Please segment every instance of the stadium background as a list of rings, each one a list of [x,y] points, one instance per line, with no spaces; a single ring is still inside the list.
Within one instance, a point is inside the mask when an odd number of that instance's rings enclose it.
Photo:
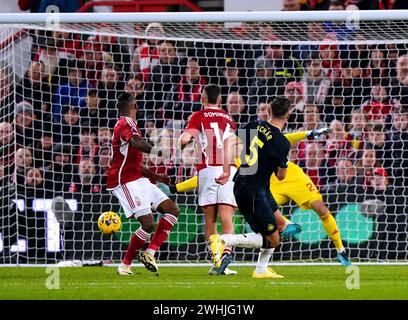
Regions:
[[[115,236],[104,236],[97,230],[96,221],[101,212],[120,209],[115,199],[106,192],[104,171],[107,166],[109,133],[117,118],[115,103],[117,96],[124,91],[134,92],[139,106],[139,125],[148,141],[174,153],[173,142],[191,113],[201,107],[199,102],[202,86],[208,83],[219,83],[222,88],[224,106],[240,124],[257,117],[257,106],[269,96],[286,95],[297,109],[286,130],[292,131],[328,125],[335,131],[326,143],[318,144],[300,143],[292,155],[318,185],[336,218],[352,258],[390,260],[407,259],[407,151],[408,125],[406,72],[408,68],[407,44],[394,44],[366,46],[350,45],[324,45],[324,39],[354,39],[354,31],[342,25],[323,23],[305,25],[305,33],[321,39],[320,46],[276,45],[269,46],[185,41],[167,42],[150,54],[144,50],[145,39],[128,39],[30,30],[14,39],[30,54],[12,69],[2,54],[0,115],[1,129],[1,178],[0,263],[51,262],[63,259],[119,259],[135,226],[124,223],[122,232]],[[160,253],[159,260],[198,261],[207,257],[203,234],[203,222],[194,193],[175,196],[183,213],[178,224]],[[299,221],[306,229],[295,241],[283,244],[275,258],[287,260],[331,258],[335,253],[313,212],[302,213],[292,204],[283,209],[295,221]],[[361,9],[389,9],[400,4],[396,1],[305,1],[286,0],[281,7],[292,10],[345,9],[356,4]],[[173,184],[195,174],[190,161],[171,161],[159,164],[147,163],[151,169],[171,175]],[[259,24],[246,31],[246,25],[234,26],[229,32],[239,37],[255,29],[264,40],[283,39],[280,33],[267,24]],[[75,212],[72,219],[68,211],[64,223],[58,224],[51,217],[52,199],[62,196]],[[224,24],[197,25],[204,38],[222,33]],[[236,260],[253,259],[252,252],[236,250]],[[236,233],[247,229],[238,213]],[[149,25],[146,29],[161,33],[159,25]],[[375,177],[385,178],[385,185],[375,185]],[[9,38],[3,40],[0,50],[6,51]],[[137,55],[143,59],[144,68],[134,61]],[[71,7],[72,1],[60,11],[80,9]]]

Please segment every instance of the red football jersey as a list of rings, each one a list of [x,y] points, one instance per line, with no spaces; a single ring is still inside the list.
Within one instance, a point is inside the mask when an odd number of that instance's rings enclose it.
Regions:
[[[141,136],[141,133],[135,121],[128,117],[122,116],[117,122],[114,128],[112,139],[110,154],[110,164],[107,173],[107,189],[114,189],[119,186],[143,177],[141,171],[143,159],[142,152],[133,147],[129,142],[132,136],[137,135]]]
[[[201,153],[201,160],[197,164],[197,172],[204,168],[212,166],[222,166],[223,162],[222,151],[224,140],[232,134],[237,128],[236,124],[230,115],[223,109],[209,107],[193,113],[189,121],[185,130],[192,134],[197,139],[199,148]]]

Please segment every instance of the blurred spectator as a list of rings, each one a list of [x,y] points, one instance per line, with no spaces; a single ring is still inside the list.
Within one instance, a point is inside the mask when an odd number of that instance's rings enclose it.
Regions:
[[[291,105],[291,113],[287,123],[288,130],[297,130],[301,125],[303,121],[303,111],[305,102],[304,97],[303,87],[301,82],[290,81],[286,86],[285,91],[285,97],[290,101]]]
[[[155,37],[164,37],[164,31],[163,26],[159,23],[150,23],[147,27],[145,31],[146,36],[148,36],[147,40],[135,49],[133,57],[132,68],[133,72],[137,73],[141,73],[145,82],[147,82],[149,78],[149,75],[153,67],[159,63],[159,47],[162,41],[154,38]]]
[[[43,0],[18,0],[18,5],[21,10],[24,11],[30,10],[31,13],[35,13],[39,12],[40,5],[42,1]]]
[[[310,130],[322,128],[326,125],[321,121],[321,116],[320,109],[317,105],[313,104],[305,104],[303,111],[303,123],[302,130]]]
[[[34,141],[35,140],[40,138],[42,133],[41,131],[40,122],[35,120],[33,116],[34,111],[31,104],[26,101],[22,101],[16,105],[15,114],[15,120],[14,124],[16,136],[16,143],[18,146],[33,147]]]
[[[51,165],[52,159],[53,140],[52,133],[50,132],[43,132],[43,133],[40,139],[35,142],[34,147],[34,154],[35,166],[38,168],[42,169]]]
[[[73,180],[71,179],[76,172],[76,168],[72,162],[72,150],[70,145],[55,144],[53,150],[53,160],[50,166],[46,167],[44,171],[44,182],[46,191],[51,192],[55,195],[60,194],[63,192],[68,191],[69,187]]]
[[[408,105],[408,55],[403,55],[398,58],[397,62],[396,71],[396,78],[392,81],[391,85],[392,87],[391,91],[390,96],[395,99],[401,104]]]
[[[282,5],[282,11],[296,11],[305,10],[308,8],[298,0],[283,0]]]
[[[179,183],[185,180],[186,179],[193,177],[197,174],[196,169],[196,165],[197,161],[196,152],[194,144],[188,144],[182,151],[181,159],[180,163],[176,166],[175,173],[175,183]]]
[[[52,120],[50,115],[51,97],[51,89],[48,83],[44,79],[44,64],[37,62],[32,62],[24,76],[21,82],[17,86],[16,90],[17,94],[16,98],[17,102],[21,102],[23,100],[31,102],[34,109],[34,115],[36,119],[49,122]]]
[[[86,69],[85,78],[89,81],[90,86],[95,87],[97,86],[97,81],[100,79],[102,70],[104,66],[103,54],[101,45],[92,41],[88,40],[84,46],[83,51],[83,55],[81,58],[85,63],[85,71]]]
[[[83,56],[82,46],[82,42],[80,39],[80,34],[76,34],[67,32],[57,31],[52,31],[52,38],[56,40],[56,45],[58,48],[59,56],[64,58],[68,60],[72,60],[79,59]]]
[[[284,93],[285,80],[281,77],[277,78],[273,77],[273,72],[272,70],[273,66],[271,61],[261,57],[257,59],[255,64],[256,74],[255,78],[250,85],[248,95],[248,109],[251,121],[255,118],[256,112],[257,107],[260,101],[266,100],[270,97],[273,97]]]
[[[340,11],[345,10],[344,0],[331,0],[328,9],[330,11]]]
[[[123,73],[123,78],[126,78],[131,69],[131,56],[127,47],[127,45],[120,43],[118,38],[114,36],[108,35],[97,35],[87,39],[88,43],[96,45],[96,48],[100,50],[102,54],[102,59],[105,63],[105,65],[108,63],[112,63],[114,68],[119,71]]]
[[[24,190],[25,178],[27,172],[29,168],[33,167],[33,159],[31,150],[29,148],[21,147],[16,150],[15,157],[15,161],[14,166],[15,164],[14,173],[12,179],[12,181],[16,184],[18,189]]]
[[[231,115],[238,126],[242,125],[248,122],[248,115],[247,110],[243,96],[237,92],[231,92],[228,96],[226,106],[226,111]]]
[[[395,184],[398,185],[407,186],[408,174],[408,109],[405,107],[403,107],[399,110],[395,110],[393,114],[392,129],[389,135],[389,139],[392,147],[392,175],[395,179]]]
[[[327,172],[325,154],[324,150],[321,148],[319,144],[315,142],[311,142],[306,145],[306,155],[305,159],[299,163],[299,166],[303,168],[304,172],[309,176],[316,186],[320,187],[326,184]]]
[[[322,128],[326,126],[321,120],[320,108],[316,105],[312,104],[307,104],[304,106],[303,119],[303,124],[297,130],[312,130]],[[301,160],[306,159],[306,148],[309,141],[303,140],[298,143],[297,152],[297,157]]]
[[[173,130],[169,129],[160,129],[154,131],[154,135],[151,136],[151,140],[156,148],[162,150],[164,156],[162,157],[154,156],[150,155],[149,159],[147,164],[149,169],[158,174],[165,174],[171,177],[175,176],[174,175],[174,170],[175,170],[173,161],[175,154],[175,141],[174,134]],[[155,183],[155,181],[152,182]]]
[[[271,106],[269,102],[265,101],[266,102],[260,102],[258,107],[257,110],[257,119],[261,121],[268,121],[271,114]]]
[[[166,101],[164,105],[165,112],[165,116],[167,119],[182,120],[186,120],[193,112],[201,109],[201,98],[202,90],[206,84],[205,78],[200,75],[200,68],[196,58],[189,58],[187,64],[185,74],[177,85],[173,86],[172,92],[167,94]]]
[[[41,0],[38,12],[42,13],[47,12],[47,8],[50,6],[57,6],[59,10],[59,12],[74,12],[78,11],[81,6],[83,5],[83,1],[81,0],[72,0],[68,1],[64,0]]]
[[[32,198],[42,198],[46,195],[44,191],[44,183],[43,174],[41,170],[37,168],[30,168],[27,172],[25,177],[24,192],[23,196],[24,196],[29,199]]]
[[[79,141],[79,145],[76,152],[77,157],[76,158],[76,163],[80,163],[81,159],[84,158],[88,158],[93,161],[96,156],[97,156],[98,150],[98,145],[95,140],[96,136],[92,133],[85,129],[82,129],[80,134]]]
[[[323,38],[324,43],[319,46],[320,58],[322,62],[323,73],[325,77],[335,80],[340,78],[341,74],[341,63],[339,45],[336,43],[337,39],[334,34],[329,34],[324,40]]]
[[[365,195],[365,203],[366,207],[371,208],[367,213],[375,217],[377,225],[377,231],[373,240],[377,240],[374,251],[369,253],[371,258],[390,259],[397,259],[397,250],[404,252],[406,247],[407,235],[408,196],[407,189],[399,186],[394,186],[390,177],[386,169],[380,167],[374,169],[371,176],[369,177],[370,183]]]
[[[59,143],[67,144],[72,146],[77,147],[79,143],[80,123],[79,111],[77,107],[65,106],[62,109],[62,119],[60,125],[55,125],[54,134],[55,132],[54,138],[54,142]]]
[[[349,117],[352,111],[353,107],[351,104],[349,98],[351,93],[350,89],[343,87],[342,81],[335,81],[330,88],[325,101],[322,112],[323,118],[326,123],[330,123],[334,120],[337,120],[341,122],[349,122]]]
[[[385,169],[390,170],[392,163],[392,142],[387,139],[387,137],[384,126],[380,125],[376,125],[368,132],[368,141],[373,147],[376,153],[376,157],[380,162]]]
[[[100,146],[104,144],[110,143],[112,138],[112,134],[110,129],[109,128],[105,128],[101,127],[103,128],[99,128],[98,133],[98,145]]]
[[[346,0],[347,4],[349,5],[353,4],[357,6],[360,10],[381,10],[392,9],[395,0]]]
[[[103,110],[107,110],[108,125],[111,129],[114,126],[118,117],[118,112],[116,106],[117,101],[117,97],[123,92],[124,86],[123,81],[120,81],[120,76],[117,70],[110,65],[106,65],[102,71],[101,78],[98,84],[98,96],[100,100],[99,107]]]
[[[376,153],[373,146],[369,144],[367,144],[362,152],[362,155],[360,160],[356,167],[357,169],[358,174],[364,177],[365,181],[364,180],[364,185],[367,189],[370,183],[369,178],[372,174],[374,169],[378,167],[380,167],[380,162],[377,160]]]
[[[373,84],[377,84],[381,82],[386,79],[390,77],[389,63],[386,58],[387,51],[385,45],[376,45],[371,48],[370,52],[369,63],[370,74]]]
[[[342,73],[342,85],[344,88],[343,93],[345,96],[345,113],[349,115],[354,106],[358,106],[362,104],[362,102],[368,99],[370,95],[371,89],[371,82],[369,78],[365,77],[364,70],[361,65],[361,55],[359,54],[355,59],[349,60],[343,60]]]
[[[331,208],[336,207],[337,210],[344,205],[357,202],[363,197],[365,192],[364,183],[364,178],[357,175],[357,171],[354,163],[350,159],[342,158],[337,161],[336,166],[336,178],[321,189],[322,194],[324,195],[327,202],[331,204]]]
[[[62,107],[67,106],[76,107],[80,107],[80,100],[86,96],[89,85],[87,81],[84,77],[84,64],[80,61],[75,61],[73,60],[69,62],[68,69],[68,83],[60,85],[58,89],[54,99],[53,110],[53,118],[56,123],[61,123],[61,115]]]
[[[130,77],[126,83],[125,88],[125,92],[131,93],[135,98],[138,109],[137,118],[138,125],[142,132],[143,132],[145,126],[145,122],[147,118],[155,118],[158,122],[162,122],[161,120],[163,116],[163,110],[159,108],[159,110],[154,110],[154,103],[156,106],[160,105],[159,101],[151,101],[151,94],[156,94],[152,92],[146,92],[145,88],[145,84],[143,82],[141,74]],[[164,102],[161,101],[161,106]],[[171,89],[171,83],[170,86]]]
[[[149,94],[153,97],[152,99],[154,104],[151,108],[157,111],[157,110],[162,109],[166,95],[171,91],[172,87],[180,82],[183,69],[183,60],[177,56],[177,51],[173,42],[165,41],[159,46],[159,60],[157,64],[152,67],[148,88]]]
[[[83,157],[79,163],[78,170],[78,174],[74,176],[74,180],[69,187],[69,191],[73,193],[79,193],[83,194],[92,193],[99,193],[101,190],[101,186],[96,178],[96,170],[94,162],[89,158]]]
[[[317,54],[312,54],[311,59],[306,62],[306,71],[301,82],[303,87],[304,98],[306,103],[321,103],[324,101],[324,97],[325,93],[323,93],[321,89],[321,85],[323,80],[323,71],[321,65],[321,61]]]
[[[6,122],[0,122],[0,168],[4,168],[3,169],[2,173],[6,175],[9,174],[8,170],[14,161],[14,145],[13,147],[14,133],[13,126]]]
[[[343,123],[337,120],[333,120],[330,124],[330,128],[332,131],[329,136],[326,142],[326,151],[327,165],[329,169],[328,175],[331,182],[335,176],[335,167],[336,163],[339,158],[347,158],[351,150],[350,151],[350,146],[349,142],[345,138],[345,128]]]
[[[80,104],[79,116],[80,118],[80,127],[86,129],[92,133],[97,134],[99,128],[107,126],[108,121],[107,116],[107,110],[100,108],[100,98],[98,97],[98,93],[96,89],[89,89],[85,98],[81,99]]]
[[[0,120],[5,121],[11,122],[13,120],[11,116],[14,108],[14,93],[12,84],[13,80],[12,74],[8,68],[0,65]]]
[[[294,55],[301,61],[303,66],[305,66],[305,62],[307,61],[319,59],[318,55],[320,46],[317,44],[302,44],[294,47]],[[307,40],[314,41],[322,41],[328,35],[324,29],[324,25],[320,22],[309,22],[306,27],[307,27]]]
[[[240,70],[235,59],[227,58],[226,60],[225,67],[221,68],[221,73],[220,77],[219,84],[221,88],[222,104],[226,105],[228,95],[232,92],[237,92],[243,96],[243,97],[247,95],[248,89],[248,85],[246,79],[240,77]]]
[[[365,117],[361,109],[358,108],[353,110],[350,118],[350,122],[347,127],[348,131],[346,135],[346,140],[350,141],[354,149],[358,150],[363,148],[364,142],[366,138],[366,124]]]
[[[109,143],[104,143],[99,147],[98,152],[98,161],[97,174],[99,178],[99,184],[100,184],[102,188],[106,188],[106,174],[108,167],[109,169],[110,155],[110,147]]]

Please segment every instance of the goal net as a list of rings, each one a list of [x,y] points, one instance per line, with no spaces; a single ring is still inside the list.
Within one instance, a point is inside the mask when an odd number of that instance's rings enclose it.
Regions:
[[[407,260],[408,96],[408,63],[407,12],[391,12],[384,19],[374,12],[358,12],[291,14],[275,12],[214,15],[162,15],[111,14],[40,16],[21,15],[16,18],[1,16],[0,41],[0,264],[51,263],[63,260],[120,260],[132,235],[138,227],[136,220],[126,220],[116,198],[106,191],[106,171],[109,161],[109,144],[118,113],[116,107],[117,96],[125,91],[134,94],[138,105],[138,124],[145,139],[169,155],[166,159],[146,158],[145,165],[153,171],[170,175],[173,185],[196,175],[194,148],[188,147],[182,153],[176,152],[176,142],[193,111],[201,109],[201,93],[206,84],[213,83],[221,85],[223,106],[239,125],[255,119],[265,119],[269,100],[277,96],[286,96],[294,106],[285,133],[330,126],[332,132],[328,138],[313,142],[303,141],[292,145],[290,160],[302,168],[314,185],[295,175],[298,190],[284,188],[278,201],[285,216],[302,226],[302,232],[289,241],[284,241],[274,253],[274,261],[297,262],[326,262],[335,259],[336,251],[317,214],[308,206],[311,193],[318,201],[317,188],[336,220],[343,242],[353,261],[377,261],[400,262]],[[192,190],[171,196],[181,208],[180,218],[157,255],[160,262],[209,262],[202,211],[197,205],[197,192]],[[106,236],[97,229],[97,218],[105,210],[122,214],[123,226],[117,234]],[[255,261],[257,251],[234,249],[234,259],[239,262]],[[237,210],[234,219],[236,234],[251,231]]]

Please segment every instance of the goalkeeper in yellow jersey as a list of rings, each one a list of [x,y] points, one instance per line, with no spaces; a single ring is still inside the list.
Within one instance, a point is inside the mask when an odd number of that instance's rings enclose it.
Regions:
[[[287,172],[285,179],[279,181],[273,173],[270,179],[270,189],[275,200],[279,206],[286,204],[291,198],[301,208],[305,210],[313,209],[317,213],[326,232],[335,246],[337,251],[337,258],[343,266],[348,266],[351,264],[344,248],[336,221],[325,204],[322,196],[318,189],[310,178],[304,172],[299,166],[292,162],[289,162]],[[292,144],[304,139],[312,140],[316,139],[320,136],[329,133],[329,129],[323,127],[322,129],[312,130],[286,134],[285,136]],[[197,187],[197,178],[196,176],[169,188],[172,193],[181,193],[193,189]],[[262,278],[264,274],[267,275],[265,264],[258,260],[257,267],[253,274],[254,277]],[[291,222],[282,216],[285,221],[277,219],[279,230],[283,230],[286,224]],[[285,234],[284,237],[288,238],[301,230],[293,227],[292,234]],[[264,103],[259,107],[264,107],[266,112],[270,113],[270,105]]]

